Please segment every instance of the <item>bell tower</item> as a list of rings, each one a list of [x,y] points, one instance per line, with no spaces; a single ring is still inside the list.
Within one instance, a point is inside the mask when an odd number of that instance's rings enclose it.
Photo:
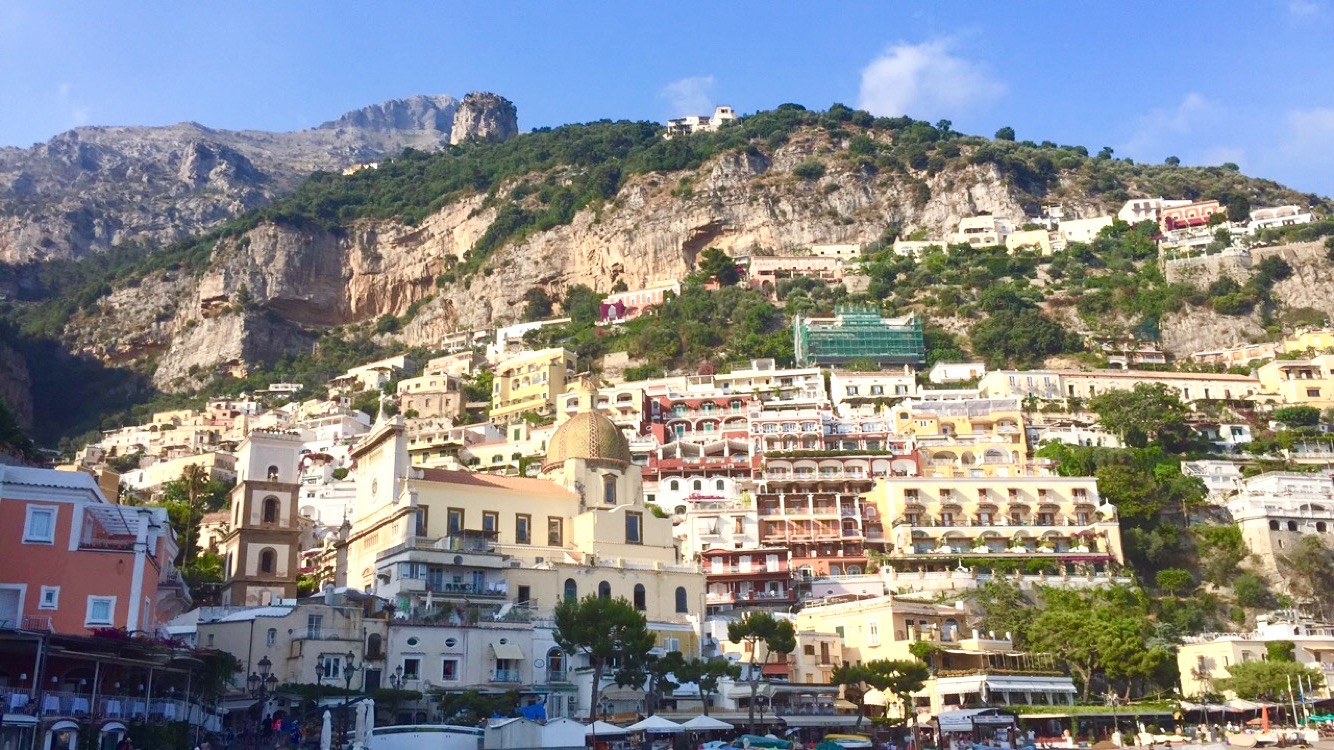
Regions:
[[[232,528],[220,543],[224,564],[221,598],[223,606],[256,606],[296,597],[299,566],[299,544],[300,530],[298,512],[299,486],[298,465],[302,443],[299,434],[274,430],[254,430],[238,449],[237,484],[231,495]]]

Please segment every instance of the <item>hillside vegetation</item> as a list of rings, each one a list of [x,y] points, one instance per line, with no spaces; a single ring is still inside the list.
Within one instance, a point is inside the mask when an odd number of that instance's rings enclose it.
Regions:
[[[483,207],[496,209],[495,219],[459,263],[437,282],[442,285],[482,271],[498,248],[571,221],[578,213],[616,205],[628,180],[649,173],[666,177],[682,200],[689,198],[700,175],[717,157],[735,153],[763,162],[794,138],[815,143],[809,158],[790,171],[795,180],[815,183],[828,173],[851,170],[868,177],[893,175],[923,203],[930,199],[932,177],[971,166],[995,167],[1015,200],[1033,214],[1044,204],[1063,202],[1090,214],[1113,209],[1132,195],[1162,195],[1264,205],[1294,202],[1328,208],[1322,198],[1295,193],[1273,182],[1246,177],[1230,166],[1200,168],[1137,164],[1079,146],[976,137],[955,132],[947,120],[934,124],[903,118],[880,118],[836,104],[823,113],[787,105],[746,117],[720,131],[664,140],[657,123],[604,121],[535,131],[500,143],[464,144],[431,154],[409,150],[375,168],[345,176],[318,172],[291,194],[207,234],[166,247],[123,246],[81,262],[0,266],[0,288],[14,288],[11,302],[0,302],[0,340],[45,363],[56,363],[70,319],[95,310],[110,291],[165,271],[197,275],[209,268],[216,244],[268,222],[341,234],[368,220],[392,220],[411,226],[465,196],[484,196]],[[695,282],[652,319],[611,332],[594,327],[586,314],[569,327],[545,333],[543,343],[570,345],[590,360],[611,352],[627,352],[638,373],[720,366],[759,356],[790,359],[789,315],[802,311],[831,311],[839,301],[879,302],[887,313],[919,312],[941,325],[927,328],[934,357],[975,353],[997,366],[1037,365],[1048,356],[1080,350],[1080,332],[1153,336],[1163,315],[1186,305],[1212,305],[1221,310],[1268,306],[1263,282],[1246,289],[1221,288],[1206,294],[1165,282],[1156,267],[1149,228],[1118,225],[1095,242],[1046,258],[991,249],[929,254],[917,261],[892,255],[892,239],[920,228],[887,224],[864,258],[870,289],[861,295],[803,280],[788,282],[771,298],[732,286],[711,293]],[[69,357],[42,386],[56,393],[82,386],[92,397],[76,415],[38,399],[38,435],[46,440],[123,420],[125,406],[156,399],[140,376]],[[322,377],[336,364],[297,366],[323,357],[318,353],[256,369],[245,385],[283,377]],[[561,309],[595,304],[602,290],[571,288],[551,307]],[[371,327],[324,331],[326,340],[371,342]],[[378,331],[389,335],[409,321],[416,308],[409,308]],[[382,335],[373,340],[377,351],[394,345]],[[242,384],[218,382],[204,391]]]

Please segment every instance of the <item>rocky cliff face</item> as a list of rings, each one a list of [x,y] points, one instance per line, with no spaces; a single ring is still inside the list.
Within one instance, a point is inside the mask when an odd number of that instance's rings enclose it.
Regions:
[[[379,132],[403,130],[424,130],[450,133],[459,101],[451,96],[435,96],[419,95],[373,105],[347,113],[338,119],[321,125],[319,129],[344,129],[348,128]]]
[[[126,242],[169,243],[192,235],[273,200],[316,170],[334,170],[377,160],[408,147],[430,150],[457,138],[505,138],[517,131],[512,103],[490,94],[476,96],[459,124],[459,103],[451,97],[414,97],[357,110],[317,128],[291,133],[215,130],[191,122],[163,127],[82,127],[27,149],[0,148],[0,262],[15,263],[56,258],[75,258]]]
[[[81,320],[68,332],[73,348],[117,364],[159,356],[154,383],[165,389],[190,388],[216,370],[268,360],[287,341],[299,349],[309,345],[296,334],[297,326],[314,329],[401,314],[413,303],[432,295],[400,333],[406,344],[432,346],[448,331],[514,322],[523,308],[522,296],[534,286],[557,296],[574,283],[605,290],[621,280],[631,288],[689,274],[700,251],[715,246],[737,255],[766,250],[780,251],[822,243],[868,243],[880,238],[889,223],[941,232],[963,217],[987,210],[1019,221],[1024,213],[994,167],[970,166],[942,172],[928,179],[929,196],[914,182],[898,175],[876,176],[846,164],[832,169],[818,181],[798,179],[791,170],[829,147],[822,139],[795,138],[769,155],[723,154],[693,174],[690,193],[679,190],[683,174],[644,174],[629,180],[611,203],[581,211],[572,222],[501,247],[476,274],[438,288],[434,280],[461,261],[494,220],[498,209],[477,195],[451,203],[415,227],[389,221],[360,221],[339,234],[267,225],[218,243],[209,269],[197,280],[167,272],[107,297],[96,316]],[[268,315],[235,318],[245,308],[263,308]]]
[[[454,114],[450,138],[451,145],[471,141],[498,141],[506,139],[518,134],[517,111],[512,102],[495,94],[483,92],[473,92],[466,95]]]

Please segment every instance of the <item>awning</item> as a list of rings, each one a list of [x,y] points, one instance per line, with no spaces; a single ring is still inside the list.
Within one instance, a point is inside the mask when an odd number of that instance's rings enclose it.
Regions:
[[[859,718],[855,715],[797,715],[795,716],[782,716],[778,717],[789,727],[831,727],[854,726]]]
[[[936,682],[935,688],[936,694],[950,694],[981,693],[983,682],[987,679],[982,676],[968,676],[962,677],[939,678]]]
[[[525,658],[521,648],[517,644],[511,643],[503,643],[496,641],[491,643],[491,647],[497,659],[512,660],[524,660]]]
[[[986,683],[988,689],[993,691],[1042,692],[1076,693],[1077,691],[1071,680],[1067,678],[1053,677],[1054,678],[988,677]]]
[[[248,710],[258,702],[257,698],[249,697],[242,697],[238,698],[228,698],[219,702],[218,706],[221,711],[228,712]]]
[[[25,714],[20,714],[6,713],[1,717],[4,726],[35,726],[37,722],[37,717]]]

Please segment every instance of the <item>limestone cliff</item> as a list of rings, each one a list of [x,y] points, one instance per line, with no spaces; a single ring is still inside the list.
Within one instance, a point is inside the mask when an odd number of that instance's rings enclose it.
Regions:
[[[0,402],[4,402],[14,415],[20,427],[27,429],[32,427],[33,409],[31,390],[31,377],[24,359],[18,352],[0,343]]]
[[[67,334],[74,348],[115,364],[158,359],[154,382],[163,389],[189,388],[220,367],[240,367],[267,359],[287,341],[301,349],[310,343],[296,334],[296,326],[315,329],[402,314],[415,302],[433,296],[400,333],[406,344],[432,346],[449,331],[513,322],[518,319],[524,293],[537,286],[557,296],[574,283],[605,290],[620,281],[632,287],[688,274],[701,250],[716,246],[734,254],[787,250],[819,243],[866,243],[878,239],[890,223],[944,232],[961,218],[985,210],[1019,221],[1024,213],[993,166],[964,166],[929,177],[927,197],[916,182],[897,175],[878,176],[844,163],[816,181],[796,178],[794,168],[828,146],[818,139],[795,138],[768,156],[728,152],[693,173],[691,193],[682,193],[679,173],[649,173],[629,179],[612,202],[579,212],[572,222],[503,246],[476,273],[439,287],[435,280],[460,263],[496,217],[497,208],[476,195],[451,202],[415,227],[392,221],[357,221],[338,234],[266,224],[218,243],[208,269],[197,279],[168,271],[107,296],[96,315],[80,319]],[[235,314],[241,309],[266,310],[268,316]]]
[[[127,241],[163,245],[191,236],[275,199],[317,170],[335,170],[381,159],[409,147],[430,151],[456,138],[489,140],[507,137],[516,131],[513,104],[493,94],[469,96],[466,117],[453,97],[415,97],[362,108],[317,128],[288,133],[216,130],[192,122],[162,127],[80,127],[27,149],[0,148],[0,262],[16,263],[57,258],[77,258]]]
[[[518,134],[517,111],[513,103],[503,97],[487,92],[473,92],[466,95],[454,113],[450,138],[451,145],[472,141],[498,141],[507,139]]]

